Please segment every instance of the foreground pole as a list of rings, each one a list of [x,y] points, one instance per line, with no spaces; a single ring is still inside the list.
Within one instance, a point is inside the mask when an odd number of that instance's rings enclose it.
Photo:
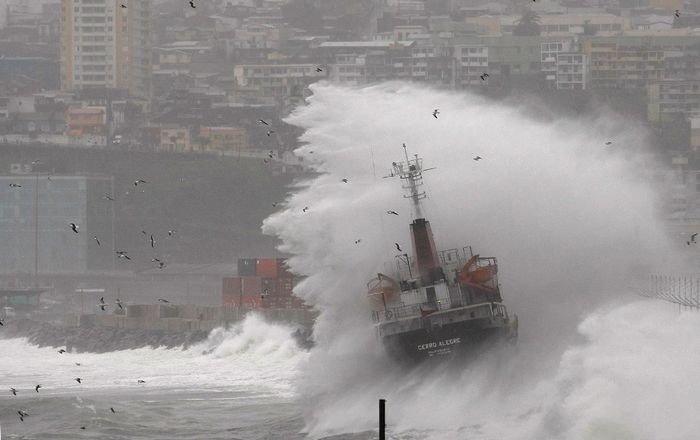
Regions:
[[[385,404],[386,400],[384,399],[379,399],[379,440],[385,440]]]

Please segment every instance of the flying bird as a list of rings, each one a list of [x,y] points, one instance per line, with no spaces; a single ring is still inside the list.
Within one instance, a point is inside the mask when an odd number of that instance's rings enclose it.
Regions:
[[[690,241],[687,242],[687,245],[690,245],[692,243],[696,243],[696,236],[699,234],[697,233],[693,233],[690,238]]]
[[[25,416],[26,418],[29,414],[24,411],[20,410],[18,412],[20,419],[23,423],[24,419]]]
[[[0,326],[4,326],[4,323],[1,319],[0,322]]]
[[[150,244],[153,249],[155,245],[155,241],[153,236],[151,233],[150,238]]]
[[[126,5],[122,4],[121,3],[121,8],[126,8]]]
[[[321,72],[324,70],[320,67],[316,67],[316,72]]]
[[[11,393],[15,396],[17,395],[17,391],[16,389],[11,387],[10,389]]]
[[[612,143],[612,141],[607,141],[606,140],[605,145],[611,145]]]
[[[480,75],[480,77],[482,80],[486,80],[487,77],[488,79],[489,75],[488,73],[482,73],[484,74]]]
[[[481,157],[477,155],[477,156],[474,157],[473,160],[476,161],[482,160],[482,157]]]
[[[272,130],[268,130],[267,132],[267,136],[269,136],[274,133],[276,132]]]
[[[114,201],[114,197],[113,199],[110,195],[106,194],[105,195],[103,198],[108,200],[110,201]]]
[[[674,12],[675,17],[679,18],[680,17],[680,13],[678,9],[677,8]]]
[[[437,119],[439,117],[437,116],[440,112],[439,111],[439,109],[434,109],[433,114],[432,112],[433,117]]]
[[[62,354],[66,352],[66,350],[64,349],[59,349],[58,352],[60,354]]]
[[[123,306],[121,301],[117,297],[116,302],[116,303],[120,309],[123,309]]]
[[[69,225],[72,230],[77,234],[78,232],[78,226],[74,223],[70,223]]]
[[[101,297],[100,300],[100,304],[105,304],[104,297]]]
[[[142,179],[137,179],[139,180],[134,181],[134,186],[138,186],[139,183],[146,183],[148,182]]]
[[[98,246],[101,246],[101,244],[97,236],[96,235],[92,238],[97,242]]]
[[[132,260],[131,259],[127,254],[126,256],[126,252],[122,251],[116,251],[116,253],[120,259],[123,258],[128,260]]]
[[[101,304],[103,305],[99,305],[100,309],[103,311],[105,311],[107,306],[106,304]]]
[[[303,212],[308,212],[306,211],[310,208],[307,206],[302,209]]]
[[[398,243],[395,243],[396,250],[397,249],[399,252],[403,252],[402,251]]]
[[[388,210],[387,213],[387,214],[394,215],[398,216],[399,214],[396,212],[392,210]]]
[[[86,430],[86,427],[85,426],[81,426],[80,429],[82,430]]]
[[[168,236],[173,236],[177,231],[173,229],[174,230],[168,230]]]
[[[158,298],[158,301],[164,303],[169,303],[169,301],[165,299]]]
[[[113,407],[110,407],[110,411],[113,413],[117,413],[116,412]]]
[[[355,239],[355,244],[359,244],[361,241],[361,239],[357,239],[356,241]]]
[[[82,378],[78,378],[80,377],[73,379],[78,382],[80,385],[82,382]]]
[[[18,188],[22,186],[21,185],[14,183],[10,183],[9,186],[14,188]]]
[[[137,379],[137,383],[141,384],[146,383],[144,380],[139,379],[138,381]]]
[[[76,362],[75,365],[77,366],[81,366],[81,363]]]
[[[161,261],[157,264],[159,264],[159,269],[163,269],[165,267],[165,263]]]
[[[343,181],[341,182],[348,183],[349,180],[346,178],[344,178],[340,180]]]
[[[196,8],[195,4],[193,3],[195,2],[190,0],[189,3],[191,7],[192,8]]]
[[[35,386],[35,390],[38,394],[40,387],[41,389],[41,385],[39,384]]]
[[[269,126],[269,122],[268,124],[265,120],[261,119],[257,121],[261,125]]]

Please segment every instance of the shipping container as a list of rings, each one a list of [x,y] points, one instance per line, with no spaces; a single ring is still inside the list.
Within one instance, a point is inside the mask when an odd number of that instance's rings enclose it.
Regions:
[[[277,295],[285,296],[292,295],[293,291],[294,283],[292,278],[277,278],[277,284],[276,291]]]
[[[261,293],[273,296],[277,294],[277,280],[274,278],[261,278]]]
[[[246,308],[260,308],[261,306],[261,299],[259,295],[255,295],[257,296],[244,296],[242,297],[243,303],[243,307]]]
[[[242,294],[245,296],[255,296],[259,297],[262,293],[262,283],[260,277],[242,277]]]
[[[235,295],[240,294],[241,290],[241,277],[227,277],[223,279],[223,284],[222,291],[224,294],[228,294]]]
[[[257,260],[256,275],[265,278],[276,278],[278,274],[278,266],[277,259],[261,258]]]
[[[257,259],[238,259],[238,277],[253,276],[257,276]]]
[[[293,274],[289,271],[286,262],[287,260],[284,258],[278,258],[277,261],[277,277],[282,278],[293,278]]]
[[[227,305],[233,305],[238,303],[240,299],[241,295],[239,294],[232,294],[225,292],[223,294],[223,299],[222,304]]]

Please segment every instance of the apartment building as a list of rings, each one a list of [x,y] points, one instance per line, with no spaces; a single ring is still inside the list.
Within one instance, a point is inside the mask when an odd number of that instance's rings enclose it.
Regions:
[[[668,79],[648,85],[647,116],[648,120],[656,122],[670,120],[680,117],[685,117],[700,116],[700,79],[692,80],[672,79]]]
[[[455,85],[458,87],[464,87],[472,85],[484,85],[488,83],[488,77],[482,80],[482,75],[489,72],[489,48],[481,45],[454,45],[453,56],[456,60],[455,73]]]
[[[117,88],[128,89],[132,95],[147,98],[151,92],[151,37],[150,33],[151,19],[151,0],[62,0],[61,9],[61,86],[63,90],[71,90],[89,88]]]

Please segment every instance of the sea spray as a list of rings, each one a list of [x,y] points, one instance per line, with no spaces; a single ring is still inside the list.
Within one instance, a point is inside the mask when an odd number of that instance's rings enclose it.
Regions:
[[[316,345],[304,367],[300,384],[306,395],[307,428],[312,435],[371,429],[375,424],[377,398],[388,398],[389,421],[395,431],[430,437],[471,434],[479,438],[525,438],[541,431],[547,411],[546,400],[555,398],[554,378],[564,349],[571,344],[579,319],[610,298],[623,296],[630,279],[670,255],[657,215],[657,195],[637,169],[645,156],[646,133],[609,114],[575,121],[529,117],[526,106],[517,108],[491,103],[468,93],[454,94],[403,83],[389,83],[365,88],[348,88],[325,84],[314,85],[309,105],[296,110],[287,121],[306,129],[297,153],[322,174],[300,185],[288,199],[285,209],[265,220],[263,230],[282,239],[280,250],[294,254],[289,263],[293,271],[307,277],[294,291],[321,311],[315,330]],[[483,357],[468,365],[404,371],[386,359],[373,332],[366,297],[366,281],[393,259],[395,242],[407,247],[410,208],[395,177],[385,178],[392,162],[403,158],[402,143],[423,158],[425,167],[437,167],[424,175],[427,200],[423,203],[440,248],[471,246],[479,253],[499,258],[503,297],[522,322],[519,354],[504,358],[502,352]],[[431,117],[432,108],[440,108],[440,118]],[[387,210],[397,211],[400,216],[386,215]],[[614,147],[604,144],[614,138]]]

